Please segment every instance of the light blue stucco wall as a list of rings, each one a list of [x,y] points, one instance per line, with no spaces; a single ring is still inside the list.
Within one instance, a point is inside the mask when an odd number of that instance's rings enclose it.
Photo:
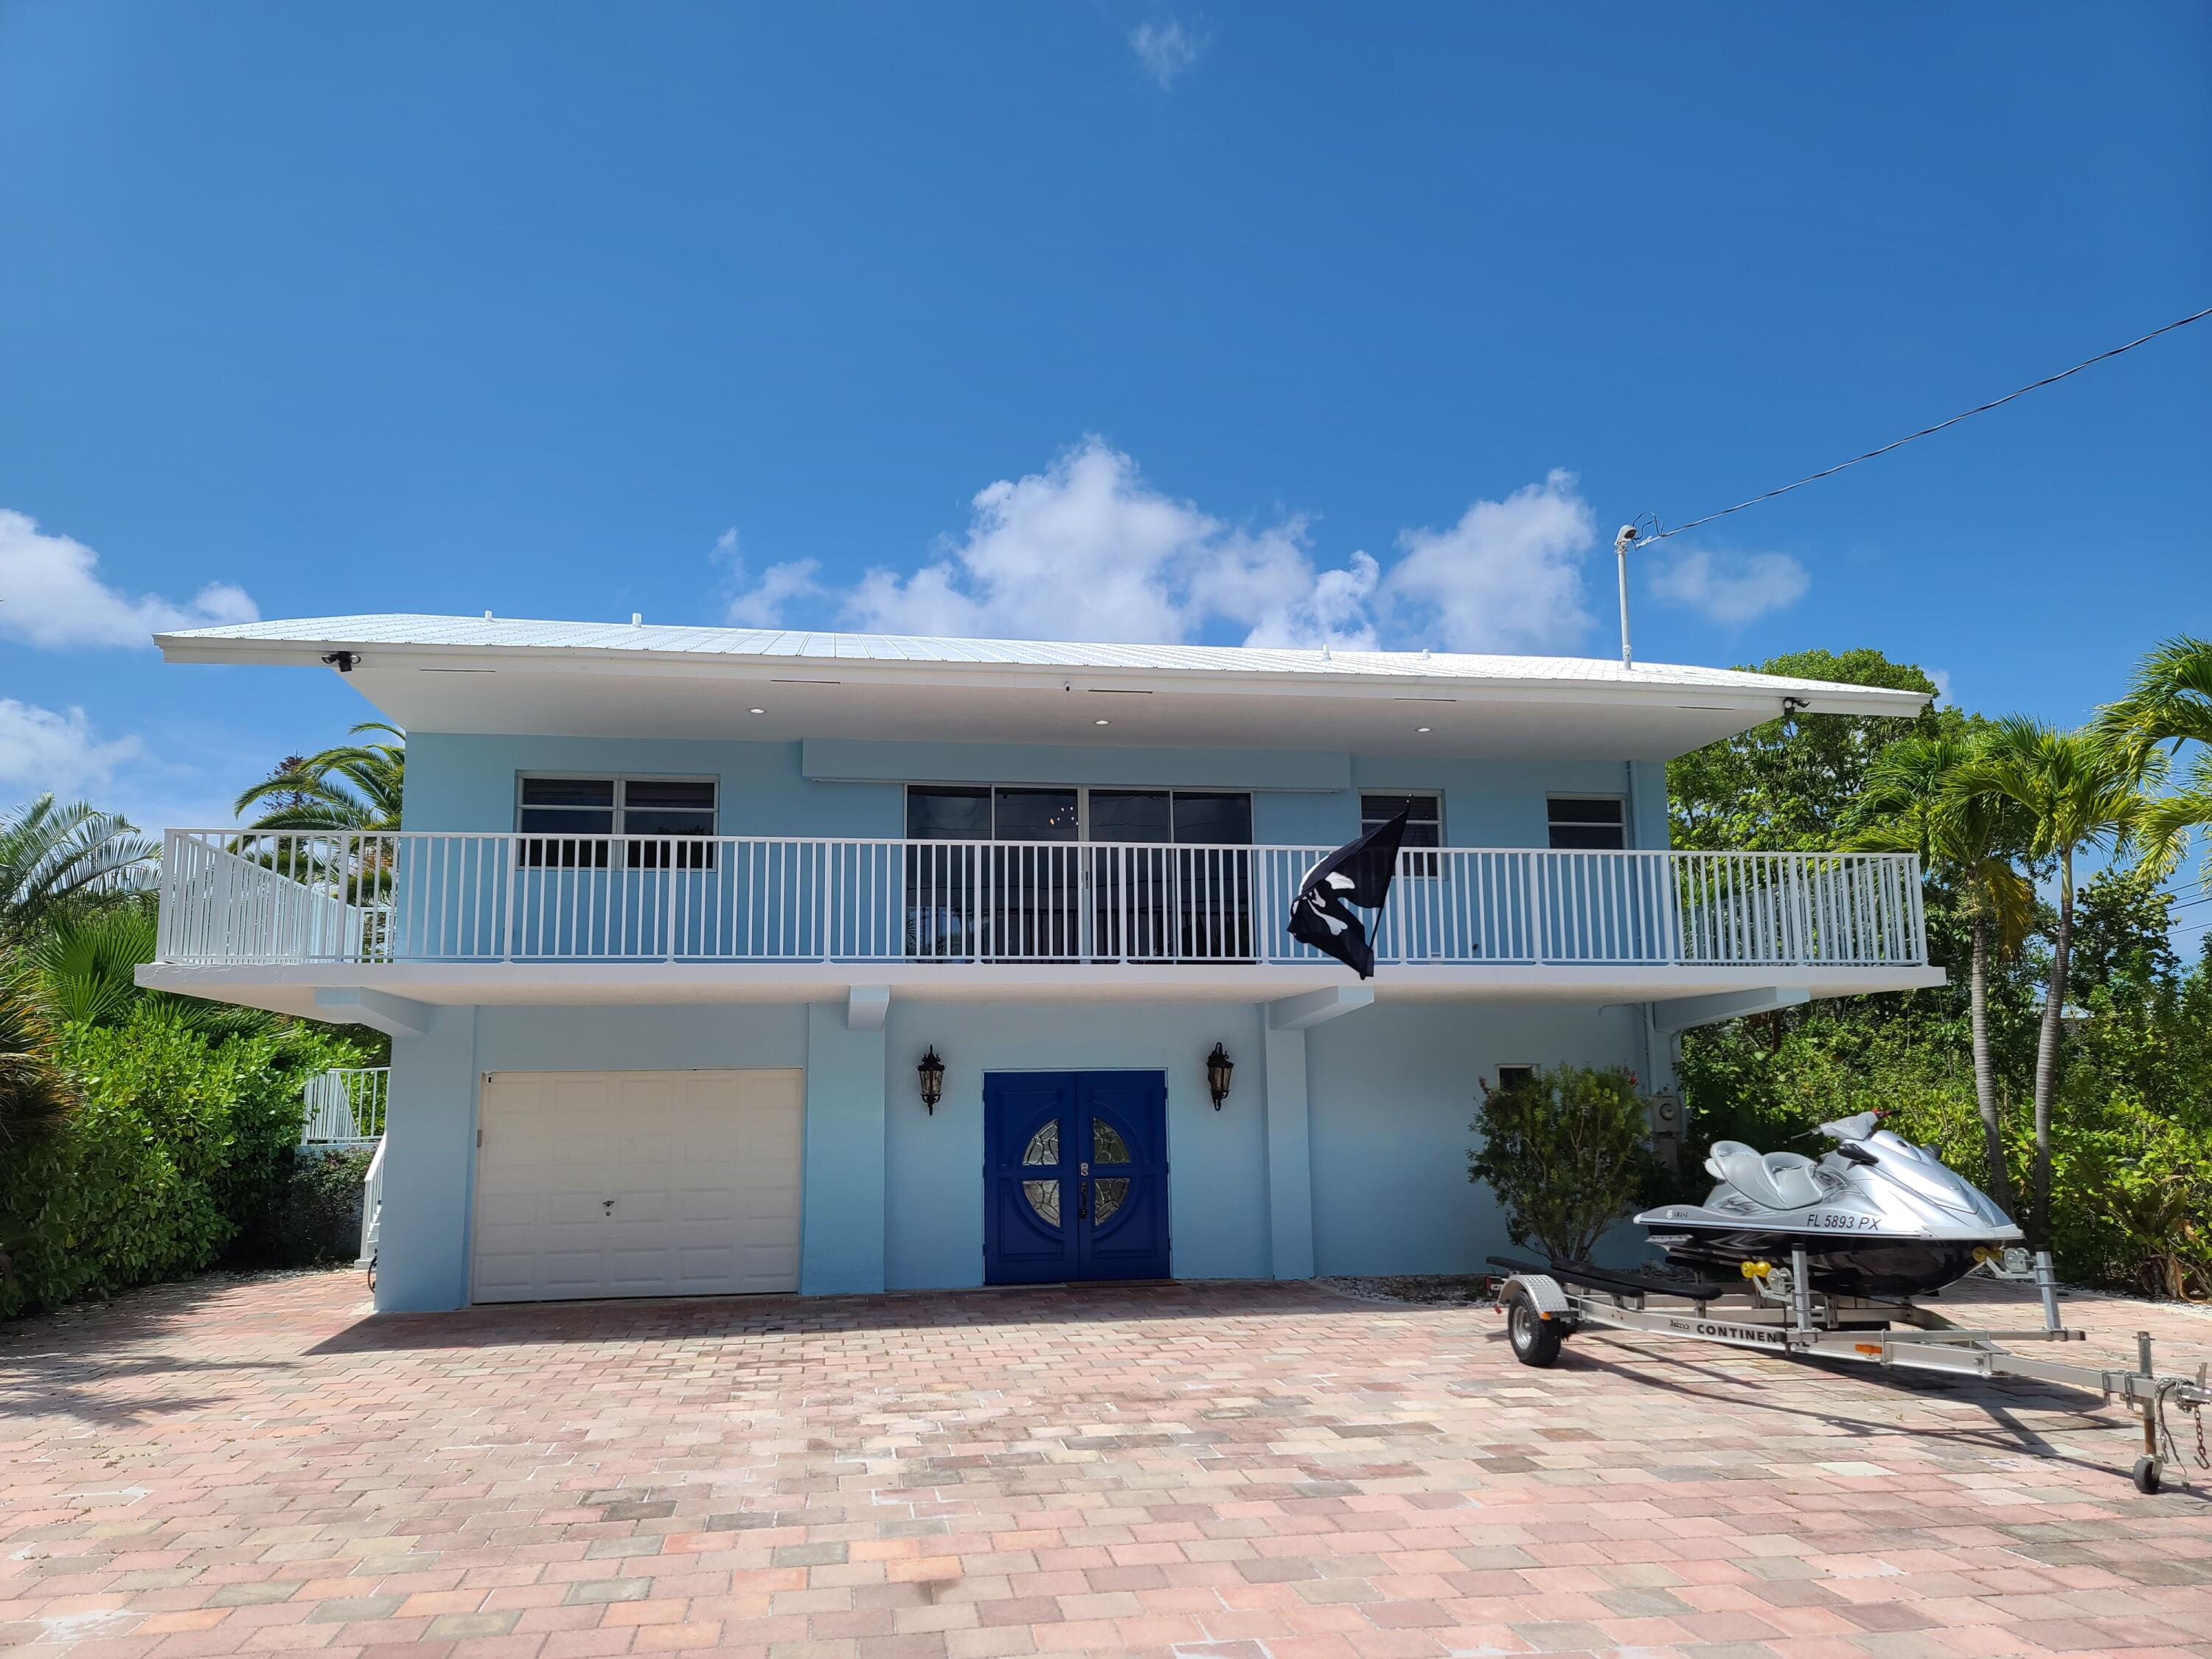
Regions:
[[[1480,1270],[1487,1254],[1508,1246],[1488,1194],[1464,1176],[1477,1079],[1513,1062],[1647,1065],[1639,1011],[1574,1005],[1381,1002],[1299,1033],[1269,1031],[1260,1005],[1091,1002],[894,1003],[884,1030],[850,1030],[844,1006],[439,1008],[426,1035],[395,1037],[377,1304],[382,1310],[452,1309],[466,1303],[478,1081],[487,1071],[805,1067],[807,1074],[800,1285],[809,1292],[969,1286],[982,1279],[982,1077],[994,1070],[1155,1068],[1167,1076],[1172,1272],[1182,1279]],[[1217,1114],[1207,1097],[1202,1062],[1218,1040],[1238,1063],[1230,1102]],[[944,1097],[933,1115],[919,1102],[914,1064],[933,1043],[947,1064]]]
[[[1155,1069],[1166,1073],[1172,1271],[1179,1278],[1265,1277],[1271,1273],[1261,1094],[1260,1011],[1249,1004],[1164,1004],[1100,1000],[1084,1003],[900,1003],[894,1000],[886,1031],[886,1250],[890,1289],[975,1285],[983,1279],[983,1074],[1001,1070]],[[1217,1040],[1240,1062],[1230,1102],[1214,1111],[1206,1087],[1203,1061]],[[920,1103],[914,1066],[933,1043],[946,1065],[944,1097],[932,1115]]]
[[[843,745],[422,733],[410,736],[405,823],[410,830],[507,832],[514,828],[515,776],[524,771],[712,776],[721,782],[721,830],[732,835],[896,837],[903,833],[902,788],[886,773],[910,780],[1249,788],[1255,792],[1255,839],[1263,844],[1339,844],[1358,830],[1359,792],[1400,788],[1443,792],[1446,841],[1466,847],[1542,847],[1547,842],[1545,796],[1553,793],[1629,794],[1637,806],[1632,845],[1648,848],[1667,845],[1663,765],[1656,763],[1437,760],[1332,754],[924,744]]]
[[[1487,1255],[1510,1248],[1491,1194],[1466,1177],[1480,1077],[1495,1083],[1499,1064],[1566,1062],[1627,1066],[1647,1075],[1640,1009],[1519,1003],[1382,1003],[1314,1029],[1309,1035],[1308,1061],[1316,1268],[1322,1275],[1481,1272]]]

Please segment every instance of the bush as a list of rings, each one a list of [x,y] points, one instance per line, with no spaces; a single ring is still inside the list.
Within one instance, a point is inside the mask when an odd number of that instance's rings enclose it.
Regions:
[[[230,1252],[233,1261],[280,1261],[275,1225],[294,1175],[302,1075],[354,1058],[353,1045],[314,1027],[288,1024],[247,1034],[213,1036],[195,1027],[182,1011],[146,998],[116,1024],[72,1024],[63,1030],[59,1058],[77,1101],[59,1127],[11,1155],[0,1176],[0,1234],[12,1241],[12,1273],[0,1283],[0,1317],[203,1269]]]
[[[274,1226],[275,1261],[279,1265],[305,1267],[350,1263],[358,1259],[363,1183],[373,1154],[373,1148],[296,1148],[293,1165]]]
[[[1662,1181],[1662,1176],[1649,1149],[1649,1114],[1630,1073],[1624,1070],[1559,1066],[1494,1091],[1486,1086],[1473,1127],[1482,1142],[1469,1156],[1469,1179],[1489,1184],[1504,1209],[1509,1237],[1518,1245],[1534,1242],[1555,1260],[1584,1261],[1602,1234]]]

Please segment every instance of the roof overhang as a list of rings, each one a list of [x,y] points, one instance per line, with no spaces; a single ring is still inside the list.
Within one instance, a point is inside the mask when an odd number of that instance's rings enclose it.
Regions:
[[[986,641],[909,641],[872,636],[801,635],[798,648],[756,649],[744,630],[635,629],[562,623],[481,624],[458,618],[365,617],[194,630],[155,636],[168,662],[320,667],[338,653],[351,653],[348,684],[409,732],[767,740],[849,738],[1152,747],[1236,747],[1480,758],[1667,759],[1775,718],[1790,697],[1802,712],[1911,718],[1927,701],[1920,694],[1660,664],[1636,668],[1589,659],[1023,645]]]

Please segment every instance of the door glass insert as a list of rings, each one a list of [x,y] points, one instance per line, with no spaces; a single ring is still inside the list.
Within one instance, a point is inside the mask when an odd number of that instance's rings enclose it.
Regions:
[[[1092,1121],[1093,1137],[1092,1163],[1117,1164],[1133,1162],[1127,1146],[1122,1137],[1112,1126],[1102,1120],[1094,1118]]]
[[[1024,1195],[1032,1210],[1047,1224],[1055,1228],[1060,1225],[1060,1183],[1057,1181],[1027,1181],[1023,1183]]]
[[[1059,1123],[1057,1118],[1048,1121],[1035,1133],[1024,1153],[1022,1163],[1025,1165],[1056,1165],[1060,1162],[1059,1142]]]
[[[1095,1224],[1103,1223],[1119,1209],[1127,1198],[1132,1182],[1127,1177],[1098,1178],[1095,1182]]]

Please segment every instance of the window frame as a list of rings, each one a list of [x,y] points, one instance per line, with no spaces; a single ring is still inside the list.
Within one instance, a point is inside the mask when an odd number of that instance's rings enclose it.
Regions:
[[[528,842],[568,841],[609,848],[620,843],[626,848],[621,867],[635,870],[672,868],[709,872],[718,866],[717,843],[721,835],[720,775],[532,769],[515,773],[514,831],[518,845],[518,865],[531,868],[612,868],[611,855],[603,852],[587,860],[580,857],[568,863],[549,863],[541,847],[536,858],[520,856]],[[612,785],[611,830],[603,836],[525,830],[526,785],[533,781],[607,782]],[[696,837],[631,834],[626,828],[629,808],[628,790],[632,783],[704,784],[711,792],[708,829]],[[702,844],[696,858],[687,854],[662,863],[649,860],[647,850],[663,841],[696,840]]]
[[[1533,1062],[1497,1062],[1495,1067],[1497,1077],[1497,1087],[1500,1091],[1509,1085],[1508,1073],[1526,1073],[1532,1079],[1540,1075],[1542,1068],[1540,1064]]]
[[[1632,850],[1628,797],[1625,793],[1591,791],[1546,793],[1547,821],[1547,850],[1565,852],[1601,852]],[[1607,827],[1591,823],[1564,824],[1553,816],[1553,804],[1565,801],[1611,803],[1618,808],[1620,841],[1616,846],[1600,848],[1559,847],[1553,838],[1560,827],[1589,830]]]

